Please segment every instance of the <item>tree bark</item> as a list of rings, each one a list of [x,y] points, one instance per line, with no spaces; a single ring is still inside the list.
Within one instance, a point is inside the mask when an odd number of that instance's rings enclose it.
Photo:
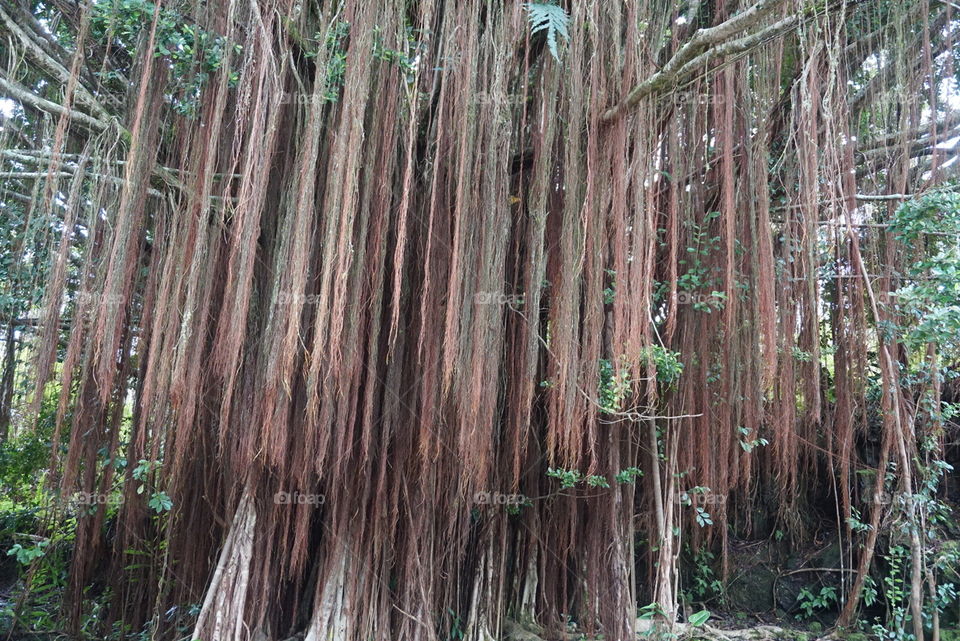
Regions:
[[[16,341],[15,324],[12,320],[8,323],[5,341],[4,363],[2,377],[0,381],[0,445],[8,439],[11,419],[16,363]]]
[[[253,500],[246,492],[241,499],[223,547],[212,579],[209,585],[204,602],[191,638],[206,641],[250,641],[251,637],[244,620],[257,515]]]

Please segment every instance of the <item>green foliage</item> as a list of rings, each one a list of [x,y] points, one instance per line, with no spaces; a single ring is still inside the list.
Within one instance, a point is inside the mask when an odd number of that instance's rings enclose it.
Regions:
[[[864,583],[862,595],[862,600],[865,606],[870,607],[877,601],[878,595],[878,591],[875,582],[871,576],[867,575],[864,579]]]
[[[712,516],[703,508],[695,505],[691,495],[706,495],[710,492],[710,488],[702,486],[696,486],[688,490],[679,494],[679,501],[682,505],[695,507],[695,518],[697,523],[701,528],[709,525],[713,525]]]
[[[41,540],[25,548],[22,544],[16,544],[7,551],[7,556],[14,556],[18,563],[24,565],[28,565],[38,558],[44,556],[45,552],[45,548],[49,545],[49,541]]]
[[[660,345],[651,345],[644,349],[641,357],[652,362],[656,369],[657,381],[666,386],[671,387],[675,385],[678,381],[683,372],[684,365],[679,359],[680,353],[668,349]]]
[[[859,510],[855,507],[851,507],[851,516],[847,518],[847,523],[853,532],[865,532],[871,530],[872,526],[866,523],[862,522]]]
[[[323,94],[323,100],[327,102],[334,102],[338,100],[340,91],[344,83],[346,70],[346,41],[349,34],[350,26],[347,21],[337,21],[329,26],[326,35],[316,34],[318,39],[322,38],[328,54],[327,69],[325,87]]]
[[[750,438],[754,431],[749,428],[741,426],[737,429],[743,438],[739,441],[741,447],[745,452],[750,453],[757,447],[767,446],[770,442],[765,438],[760,437],[756,438]]]
[[[448,613],[450,617],[450,622],[449,641],[461,641],[465,636],[464,623],[458,614],[453,610],[448,608]]]
[[[621,411],[623,402],[630,390],[630,382],[629,370],[624,363],[624,359],[620,359],[620,363],[616,366],[608,359],[600,359],[599,365],[598,397],[601,413],[612,414]]]
[[[164,492],[160,491],[161,492],[154,492],[148,502],[148,506],[156,512],[160,513],[168,511],[172,508],[173,503],[169,496]]]
[[[708,621],[711,616],[710,610],[701,610],[691,615],[688,622],[691,626],[698,627],[704,625]]]
[[[53,234],[50,243],[59,240],[63,226],[55,209],[48,215],[41,215],[35,210],[31,211],[25,204],[12,198],[4,198],[0,210],[0,319],[15,319],[24,317],[41,304],[44,294],[44,284],[49,268],[49,253],[43,242],[48,234]],[[16,117],[10,125],[30,129],[28,122],[20,123]],[[4,469],[3,461],[0,461],[0,476]],[[16,340],[22,341],[23,333]],[[7,330],[5,325],[0,329]]]
[[[622,356],[614,361],[609,359],[600,359],[598,366],[598,403],[602,414],[614,414],[624,411],[624,401],[628,398],[633,381],[626,357]],[[683,371],[683,364],[679,359],[679,352],[675,352],[659,345],[653,345],[644,349],[640,356],[641,362],[654,366],[658,383],[668,387],[675,385]]]
[[[813,616],[815,612],[829,609],[833,605],[837,603],[837,589],[832,586],[823,586],[818,593],[815,594],[805,587],[800,590],[797,603],[800,608],[803,612],[804,617],[809,618]],[[797,615],[798,619],[803,617]]]
[[[156,471],[157,473],[163,464],[159,461],[152,461],[141,459],[131,473],[132,478],[140,483],[136,490],[138,495],[149,491],[148,507],[153,510],[158,514],[169,511],[173,506],[172,499],[168,496],[166,492],[158,490],[153,484],[151,479],[156,477]]]
[[[665,614],[659,604],[654,602],[638,608],[638,619],[645,620],[651,620],[657,616],[662,616]]]
[[[643,476],[643,472],[637,467],[629,467],[622,470],[616,474],[615,478],[617,482],[621,484],[634,483],[637,478]]]
[[[561,488],[565,489],[573,487],[581,481],[583,480],[583,474],[578,470],[569,470],[561,468],[549,468],[547,472],[547,477],[555,478],[560,481]]]
[[[723,596],[723,585],[713,569],[715,555],[703,546],[692,557],[692,568],[689,587],[684,592],[684,599],[688,602],[702,602]],[[689,552],[689,545],[686,550]]]
[[[564,9],[559,5],[547,3],[528,3],[523,4],[528,13],[531,34],[536,34],[542,31],[546,32],[546,38],[548,49],[555,60],[559,61],[558,36],[568,42],[570,38],[568,29],[570,18]]]
[[[133,479],[140,481],[146,481],[151,471],[159,468],[161,464],[159,461],[152,461],[141,459],[131,473]],[[145,486],[141,485],[138,489],[138,494],[142,493]]]
[[[584,475],[580,470],[559,468],[548,468],[547,477],[559,479],[561,489],[569,489],[581,484],[594,488],[611,488],[610,482],[605,475]],[[638,467],[630,467],[619,471],[614,477],[618,484],[634,483],[637,478],[644,474]]]
[[[696,519],[697,523],[701,528],[709,525],[713,525],[712,519],[710,514],[700,507],[696,507]]]
[[[154,56],[166,59],[171,66],[172,103],[175,109],[184,116],[195,117],[200,93],[212,74],[220,70],[230,48],[239,53],[240,45],[231,44],[223,37],[192,24],[175,10],[164,6],[157,17]],[[103,42],[110,42],[133,56],[142,34],[152,26],[156,9],[155,4],[144,0],[102,0],[94,4],[91,16],[91,33],[94,39]],[[239,79],[237,72],[231,72],[228,81],[234,87]],[[104,81],[115,80],[116,76],[102,77]]]
[[[692,300],[688,301],[695,310],[710,313],[715,309],[722,309],[726,301],[726,293],[714,290],[719,282],[714,268],[709,266],[706,259],[713,253],[720,250],[721,236],[711,235],[709,229],[711,222],[720,216],[720,211],[712,211],[707,213],[701,223],[689,221],[684,224],[689,230],[690,243],[686,248],[686,258],[678,259],[678,265],[686,266],[687,270],[677,278],[677,288]],[[698,293],[709,290],[710,294],[705,296]]]
[[[406,51],[388,48],[384,46],[382,33],[379,27],[375,27],[374,38],[373,55],[375,59],[390,64],[396,65],[408,80],[412,80],[412,77],[416,70],[415,63],[415,56],[409,55],[408,51],[416,51],[421,48],[421,44],[417,38],[416,30],[407,24],[405,31]]]
[[[909,612],[908,599],[910,590],[909,577],[909,550],[902,545],[892,545],[883,557],[887,567],[881,583],[883,597],[886,604],[886,619],[882,622],[878,619],[874,619],[871,629],[878,638],[893,641],[906,641],[913,638],[912,634],[907,631],[911,618]],[[873,593],[878,592],[874,587]]]
[[[590,475],[585,478],[586,484],[591,487],[596,487],[609,488],[610,486],[609,482],[607,481],[606,477],[599,475]]]
[[[337,103],[346,78],[347,68],[347,44],[350,34],[351,25],[348,21],[339,20],[332,23],[325,34],[316,33],[313,38],[316,43],[322,42],[327,56],[325,83],[321,98],[324,103]],[[406,26],[405,43],[406,50],[391,49],[385,46],[382,31],[378,26],[374,28],[372,54],[373,59],[390,64],[396,65],[409,82],[415,71],[415,55],[410,55],[409,51],[417,51],[421,46],[416,37],[416,32],[412,27]],[[321,48],[317,47],[305,52],[308,58],[318,58]]]
[[[21,433],[0,444],[0,487],[7,496],[24,498],[33,494],[37,482],[50,457],[50,440],[47,432],[42,426],[38,429]]]
[[[61,609],[63,604],[62,597],[68,581],[68,562],[75,533],[76,519],[69,518],[57,523],[48,537],[30,536],[21,543],[15,543],[6,554],[16,560],[20,573],[18,589],[26,593],[26,597],[17,613],[17,625],[19,629],[35,632],[62,629]],[[0,619],[13,620],[14,603],[0,599]],[[99,637],[86,636],[91,639]]]
[[[937,191],[904,203],[898,209],[889,228],[896,238],[919,254],[906,273],[908,284],[895,291],[899,310],[910,318],[911,322],[898,329],[900,337],[908,346],[919,348],[928,343],[938,343],[946,349],[960,349],[960,245],[955,241],[960,233],[960,193],[949,191]]]
[[[616,297],[616,279],[615,281],[616,274],[615,270],[607,269],[606,273],[610,279],[609,284],[603,291],[604,304],[608,305],[613,303]]]

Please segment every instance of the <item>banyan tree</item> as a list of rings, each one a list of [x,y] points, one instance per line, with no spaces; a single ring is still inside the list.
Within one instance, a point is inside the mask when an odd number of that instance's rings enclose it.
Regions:
[[[15,413],[26,430],[46,411],[55,424],[49,471],[50,521],[77,519],[63,615],[73,630],[96,602],[102,631],[148,629],[155,639],[174,639],[191,604],[190,638],[206,641],[343,640],[553,638],[568,628],[616,641],[634,638],[638,609],[666,626],[679,617],[680,560],[685,550],[712,549],[725,580],[732,541],[774,536],[802,544],[814,517],[832,520],[841,548],[841,626],[855,619],[879,548],[894,538],[907,550],[909,632],[924,638],[922,610],[938,590],[926,529],[946,464],[957,322],[957,285],[930,261],[955,255],[960,206],[951,189],[960,119],[956,57],[957,4],[940,0],[564,0],[558,4],[488,0],[5,0],[0,8],[1,211],[19,233],[9,255],[36,268],[12,273],[3,291],[39,290],[21,317],[3,318],[30,352],[30,390]],[[77,511],[66,499],[113,495]]]

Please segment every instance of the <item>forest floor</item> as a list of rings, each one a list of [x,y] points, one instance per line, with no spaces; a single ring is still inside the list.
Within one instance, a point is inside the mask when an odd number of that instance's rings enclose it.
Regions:
[[[682,623],[675,624],[672,630],[660,635],[654,631],[651,620],[637,620],[637,639],[665,639],[691,641],[834,641],[865,641],[870,637],[863,633],[838,634],[817,623],[804,623],[793,621],[782,621],[775,624],[759,620],[751,624],[731,617],[727,618],[722,616],[711,620],[708,624],[696,626]],[[576,632],[571,632],[558,635],[549,633],[543,630],[520,625],[514,622],[508,622],[503,635],[504,641],[593,641],[589,636]]]

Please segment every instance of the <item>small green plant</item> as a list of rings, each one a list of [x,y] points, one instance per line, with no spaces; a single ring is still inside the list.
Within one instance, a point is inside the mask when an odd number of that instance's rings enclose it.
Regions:
[[[169,511],[173,505],[171,498],[164,492],[160,491],[152,494],[148,502],[148,506],[156,512],[159,513]]]
[[[600,359],[599,367],[598,398],[601,412],[608,414],[616,413],[622,410],[622,405],[630,390],[630,380],[629,371],[624,363],[625,359],[621,358],[616,367],[610,359]]]
[[[137,494],[143,494],[149,491],[148,506],[158,514],[169,511],[173,506],[173,502],[167,493],[156,488],[151,482],[151,478],[161,465],[160,461],[149,461],[141,458],[136,467],[132,470],[131,474],[134,479],[140,482],[136,490]]]
[[[811,618],[815,612],[829,609],[833,605],[837,602],[837,588],[830,586],[823,586],[818,593],[815,594],[805,587],[801,589],[798,598],[798,606],[803,612],[805,618]],[[797,619],[804,618],[797,614]]]
[[[7,552],[7,556],[11,556],[15,557],[16,561],[22,565],[29,565],[35,560],[45,555],[45,548],[49,545],[49,541],[45,540],[41,540],[34,543],[33,545],[26,547],[19,543],[13,545]]]
[[[461,619],[454,610],[448,608],[448,613],[450,617],[450,628],[449,637],[450,641],[459,641],[464,639],[465,631],[463,627],[463,623]]]
[[[548,468],[547,476],[559,480],[561,489],[569,489],[581,484],[593,488],[611,488],[611,483],[606,475],[584,475],[580,470],[559,468]],[[636,478],[644,474],[638,467],[630,467],[617,472],[614,478],[618,484],[634,483]]]
[[[743,450],[748,453],[752,452],[757,447],[767,446],[770,442],[765,438],[750,438],[754,432],[750,428],[744,427],[739,427],[738,430],[743,437],[740,441],[740,445]]]
[[[599,475],[590,475],[585,478],[586,484],[591,487],[595,487],[608,488],[611,486],[605,476]]]
[[[635,482],[636,478],[643,476],[643,471],[636,467],[629,467],[622,470],[616,474],[615,478],[617,482],[622,484]]]
[[[878,596],[878,591],[875,582],[871,576],[867,575],[864,579],[864,583],[862,595],[862,599],[865,606],[869,607],[876,603]]]
[[[851,516],[847,518],[847,523],[853,532],[865,532],[873,528],[871,525],[862,522],[859,510],[855,507],[851,507]]]
[[[701,610],[689,616],[688,622],[691,626],[698,627],[702,626],[708,621],[711,616],[711,612],[708,610]]]
[[[692,569],[689,589],[684,592],[684,599],[688,602],[702,602],[723,596],[723,587],[722,583],[713,570],[715,555],[703,546],[693,555],[692,564]],[[686,550],[689,554],[689,545]]]
[[[659,604],[654,602],[638,608],[638,619],[645,620],[651,620],[657,616],[662,616],[665,614]]]
[[[701,528],[710,525],[714,525],[710,514],[700,507],[696,507],[696,519],[697,523]]]
[[[669,387],[674,386],[679,380],[683,372],[684,365],[679,359],[680,353],[668,349],[660,345],[651,345],[643,350],[641,355],[644,360],[651,361],[656,370],[657,382]]]
[[[607,269],[606,273],[610,279],[609,284],[603,291],[604,305],[610,305],[615,301],[616,295],[616,279],[615,281],[616,274],[615,270]]]
[[[547,472],[547,477],[555,478],[560,481],[561,488],[565,489],[573,487],[583,479],[582,473],[578,470],[569,470],[561,468],[549,468]]]

